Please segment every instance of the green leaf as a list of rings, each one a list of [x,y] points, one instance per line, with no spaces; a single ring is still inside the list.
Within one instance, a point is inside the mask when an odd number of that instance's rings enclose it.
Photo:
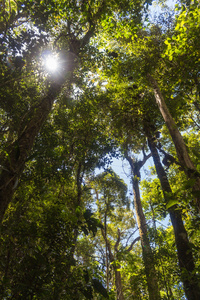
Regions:
[[[171,200],[167,203],[166,208],[167,209],[168,209],[173,206],[177,204],[178,204],[179,201],[177,199],[175,200]]]

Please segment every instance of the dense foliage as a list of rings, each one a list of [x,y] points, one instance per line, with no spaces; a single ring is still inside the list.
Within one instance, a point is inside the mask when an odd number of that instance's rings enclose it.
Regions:
[[[177,299],[200,300],[199,276],[200,270],[200,165],[199,158],[200,138],[199,134],[200,108],[200,6],[199,1],[177,1],[175,11],[170,9],[164,1],[157,1],[161,8],[156,18],[151,0],[104,0],[86,1],[82,0],[20,1],[11,0],[0,3],[0,215],[0,299],[115,299],[119,300],[134,299],[148,299],[152,300]],[[112,169],[112,158],[126,160],[130,165],[130,173],[134,193],[128,196],[126,183]],[[155,165],[142,176],[149,160]]]

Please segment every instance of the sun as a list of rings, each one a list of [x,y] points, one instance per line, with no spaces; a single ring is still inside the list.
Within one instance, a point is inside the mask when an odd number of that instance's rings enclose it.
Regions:
[[[58,59],[55,55],[51,54],[48,54],[44,59],[44,65],[47,71],[52,72],[56,72],[58,69],[59,64],[58,63]]]

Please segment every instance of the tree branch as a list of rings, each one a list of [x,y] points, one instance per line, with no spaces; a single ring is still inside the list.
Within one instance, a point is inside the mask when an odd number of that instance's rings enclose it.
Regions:
[[[133,241],[127,250],[129,252],[132,250],[133,246],[136,242],[140,240],[140,237],[137,237],[137,238],[133,240]]]

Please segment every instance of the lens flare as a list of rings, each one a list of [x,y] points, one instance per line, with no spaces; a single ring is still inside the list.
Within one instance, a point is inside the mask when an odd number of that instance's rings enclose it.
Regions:
[[[46,69],[51,72],[54,72],[58,70],[58,61],[57,57],[54,57],[56,56],[50,54],[50,55],[47,56],[44,60],[44,64]]]

